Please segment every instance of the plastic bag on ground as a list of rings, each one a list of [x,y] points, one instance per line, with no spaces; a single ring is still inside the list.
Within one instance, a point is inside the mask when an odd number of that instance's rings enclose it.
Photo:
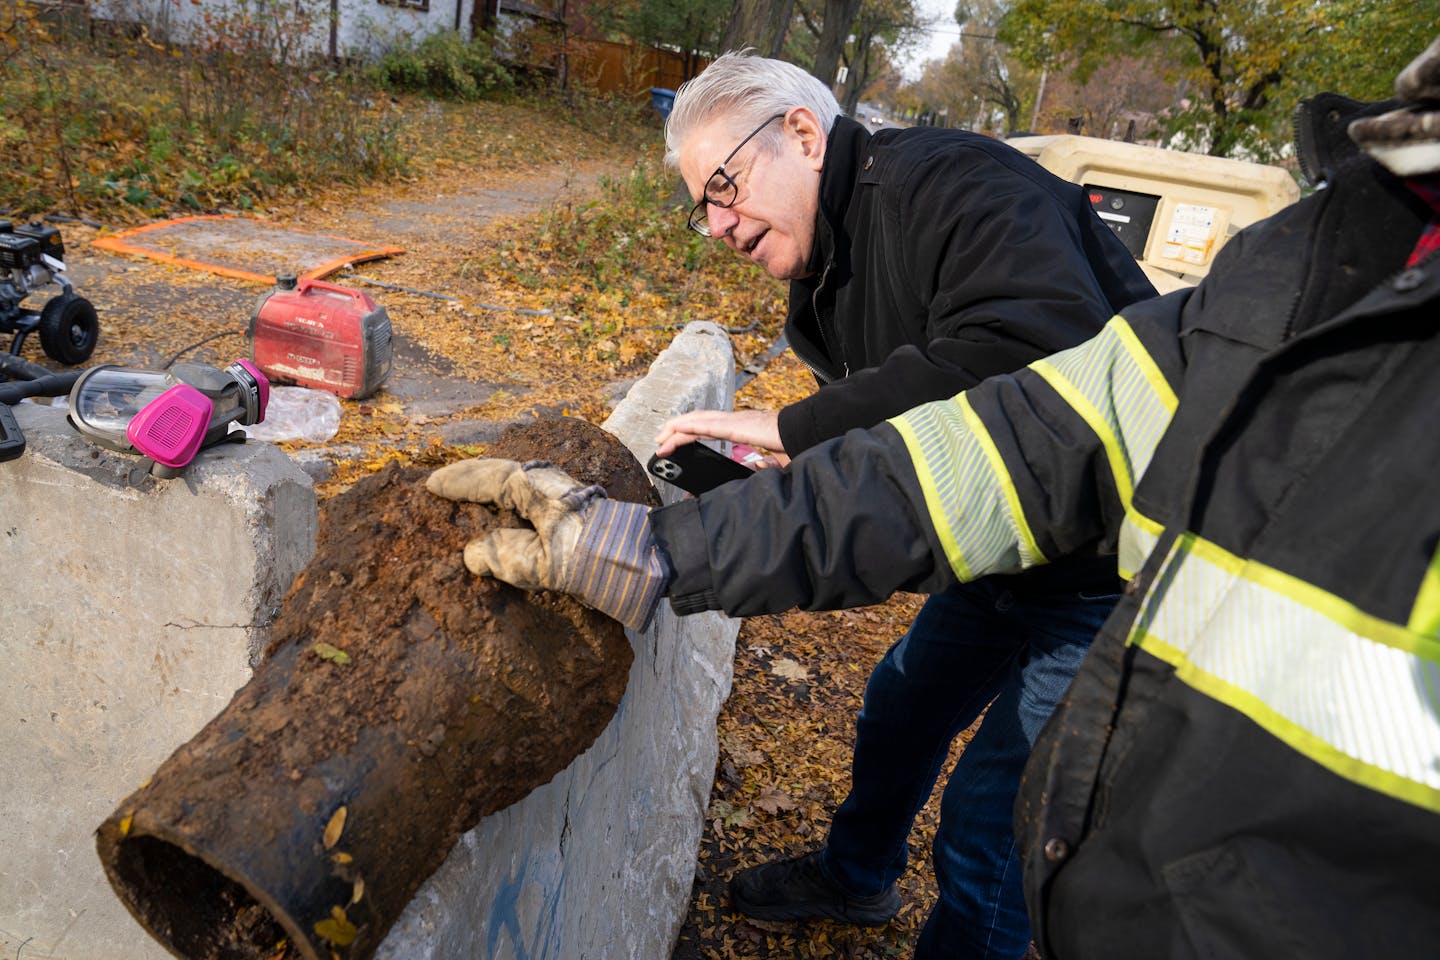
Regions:
[[[271,442],[286,440],[302,440],[312,442],[321,442],[331,439],[338,430],[342,410],[340,400],[333,394],[325,391],[295,386],[271,386],[265,418],[261,423],[242,427],[249,439]]]

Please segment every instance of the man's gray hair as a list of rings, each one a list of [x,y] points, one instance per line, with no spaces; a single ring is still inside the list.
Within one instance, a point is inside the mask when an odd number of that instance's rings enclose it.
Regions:
[[[835,97],[822,81],[792,63],[752,55],[749,50],[727,52],[716,59],[701,74],[679,86],[665,127],[666,149],[665,163],[672,168],[678,168],[680,144],[698,127],[722,117],[742,136],[742,131],[757,127],[770,117],[798,106],[806,107],[813,112],[827,133],[842,111]],[[762,132],[755,140],[765,151],[774,152],[783,134],[777,125]]]

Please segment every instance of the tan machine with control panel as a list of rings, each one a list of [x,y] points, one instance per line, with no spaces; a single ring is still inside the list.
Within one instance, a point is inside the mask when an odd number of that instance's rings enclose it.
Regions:
[[[1246,226],[1272,214],[1300,198],[1296,179],[1279,167],[1075,135],[1017,137],[1008,142],[1058,176],[1084,186],[1097,213],[1126,244],[1160,294],[1198,283],[1227,239]]]

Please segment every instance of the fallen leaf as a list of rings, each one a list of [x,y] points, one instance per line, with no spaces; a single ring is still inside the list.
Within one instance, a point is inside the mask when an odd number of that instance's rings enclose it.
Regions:
[[[330,819],[325,828],[322,839],[323,845],[326,850],[333,848],[340,838],[346,822],[347,810],[346,806],[341,806],[335,812]]]
[[[767,813],[774,815],[782,811],[792,810],[797,806],[796,802],[776,786],[772,784],[764,787],[760,795],[753,802],[753,806]]]
[[[786,658],[779,658],[772,662],[771,669],[772,673],[788,680],[801,681],[807,681],[811,678],[808,669],[792,659]]]
[[[343,908],[335,905],[331,911],[331,917],[313,924],[316,933],[336,946],[345,947],[354,942],[357,934],[357,928],[349,921]]]
[[[753,766],[763,762],[766,758],[763,752],[752,747],[737,736],[730,736],[722,739],[721,744],[726,752],[736,765],[742,767]]]
[[[312,651],[322,659],[331,661],[340,665],[345,665],[351,662],[350,656],[343,650],[325,642],[317,642],[312,645]]]

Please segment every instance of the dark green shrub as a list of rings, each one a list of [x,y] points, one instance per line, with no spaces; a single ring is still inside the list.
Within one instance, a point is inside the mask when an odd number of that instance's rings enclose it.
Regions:
[[[511,73],[496,60],[489,39],[477,37],[467,42],[454,32],[447,31],[427,36],[412,48],[393,51],[384,55],[375,69],[375,79],[388,89],[409,91],[464,100],[473,100],[491,92],[511,90],[515,84]]]

